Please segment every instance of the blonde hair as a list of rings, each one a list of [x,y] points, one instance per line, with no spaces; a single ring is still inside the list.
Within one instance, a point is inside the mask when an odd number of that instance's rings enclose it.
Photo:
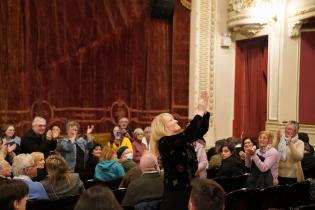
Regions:
[[[108,160],[112,160],[113,155],[116,153],[114,149],[110,148],[104,148],[102,151],[101,155],[99,159],[100,159],[100,161]]]
[[[76,121],[69,121],[68,123],[67,121],[66,128],[67,132],[69,129],[73,127],[77,127],[78,131],[80,128],[80,124]]]
[[[44,158],[44,154],[41,152],[32,152],[31,155],[32,156],[34,160],[36,165],[38,164],[38,160],[39,162],[41,158]]]
[[[267,143],[272,144],[273,144],[274,134],[270,131],[266,130],[264,131],[260,131],[258,137],[263,134],[267,136],[269,142]]]
[[[166,126],[166,121],[167,117],[172,117],[172,115],[168,113],[161,113],[154,118],[151,124],[151,134],[150,138],[151,150],[153,154],[157,157],[160,157],[160,154],[158,148],[158,143],[161,138],[165,136],[167,136],[168,132]]]
[[[71,181],[70,175],[71,176],[67,163],[64,158],[60,155],[50,155],[46,160],[46,168],[48,175],[48,182],[53,185],[55,185],[57,181],[62,180],[66,180],[66,181],[69,185]]]

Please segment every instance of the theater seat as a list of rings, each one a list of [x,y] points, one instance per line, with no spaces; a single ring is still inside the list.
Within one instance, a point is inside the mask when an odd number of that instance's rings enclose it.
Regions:
[[[28,201],[26,206],[26,210],[73,210],[80,196],[78,195],[74,196],[66,197],[56,200],[34,200]]]
[[[274,186],[265,188],[260,190],[257,194],[256,200],[257,208],[255,209],[266,210],[272,208],[281,209],[285,209],[289,207],[289,186],[285,185],[280,185],[278,186]]]
[[[108,187],[112,190],[114,190],[118,189],[121,182],[122,178],[120,178],[110,181],[106,182],[94,180],[88,180],[83,182],[84,184],[85,189],[87,189],[91,187],[96,185],[100,185]]]
[[[258,191],[255,189],[244,188],[242,189],[236,190],[226,194],[225,206],[225,210],[255,210],[257,209],[255,205],[256,197]]]

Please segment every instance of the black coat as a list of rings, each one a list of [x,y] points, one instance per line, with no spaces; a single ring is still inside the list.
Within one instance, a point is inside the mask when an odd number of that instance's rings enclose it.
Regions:
[[[57,144],[57,141],[51,140],[52,141],[47,140],[45,135],[36,135],[32,129],[29,129],[26,134],[22,137],[21,142],[20,152],[22,153],[43,152],[46,158],[49,155],[50,151],[55,149]]]
[[[207,132],[209,124],[210,113],[206,113],[203,117],[196,115],[187,128],[182,132],[178,134],[170,136],[165,136],[160,139],[159,144],[159,150],[164,169],[164,190],[169,191],[183,190],[189,188],[191,179],[193,178],[198,166],[198,163],[194,149],[191,144],[193,142],[203,137],[203,135]]]

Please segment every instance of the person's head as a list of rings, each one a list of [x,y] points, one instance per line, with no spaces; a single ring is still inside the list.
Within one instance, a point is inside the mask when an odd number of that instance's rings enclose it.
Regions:
[[[33,119],[32,124],[32,129],[36,135],[43,135],[45,133],[46,127],[46,120],[44,118],[37,116]]]
[[[66,125],[67,135],[71,137],[76,136],[77,136],[79,131],[80,127],[79,123],[76,121],[69,121]]]
[[[148,142],[149,140],[150,142],[151,128],[152,127],[147,126],[144,130],[144,136]]]
[[[75,210],[88,210],[86,209],[93,210],[122,210],[122,209],[115,197],[113,193],[109,188],[102,186],[94,186],[90,188],[83,192],[74,209]]]
[[[259,147],[262,147],[263,148],[270,144],[274,143],[273,142],[274,135],[269,131],[262,131],[259,133],[258,140]]]
[[[61,132],[61,130],[59,126],[57,125],[52,125],[51,128],[51,130],[53,134],[53,136],[59,137]]]
[[[124,146],[120,147],[117,151],[117,158],[123,160],[131,160],[133,159],[133,155],[131,150],[130,149],[129,150],[127,146]]]
[[[215,151],[217,154],[220,153],[220,150],[223,144],[224,145],[226,143],[226,139],[219,139],[221,140],[217,140],[215,143]]]
[[[5,177],[9,177],[11,176],[12,168],[10,164],[5,160],[4,159],[0,159],[0,175]]]
[[[160,170],[157,158],[154,154],[148,151],[145,151],[141,157],[140,159],[140,163],[139,165],[143,173],[156,171],[160,171]]]
[[[35,152],[31,153],[31,154],[35,162],[37,168],[44,168],[45,164],[44,154],[41,152]]]
[[[15,134],[15,129],[14,125],[10,124],[3,126],[3,128],[2,132],[3,132],[2,136],[6,138],[14,138]]]
[[[116,125],[113,129],[111,134],[113,135],[111,137],[113,140],[117,139],[121,139],[122,138],[122,134],[121,129],[117,126]],[[117,134],[120,133],[120,135]]]
[[[303,132],[299,132],[298,135],[298,139],[299,139],[306,143],[309,143],[309,138],[308,134]]]
[[[36,177],[37,175],[37,168],[35,162],[33,158],[30,154],[21,154],[14,157],[12,167],[12,171],[14,176],[18,176],[25,175],[31,178]]]
[[[99,158],[101,155],[103,147],[102,144],[98,143],[95,143],[91,149],[89,151],[89,155],[92,156]]]
[[[114,160],[116,158],[116,154],[115,150],[114,150],[111,148],[109,148],[105,147],[105,149],[104,147],[100,156],[100,161],[110,160]]]
[[[174,119],[172,115],[168,113],[163,113],[158,115],[153,119],[153,120],[151,124],[151,148],[153,153],[157,156],[159,156],[159,150],[158,152],[157,142],[164,136],[168,136],[173,135],[181,131],[181,127],[178,125],[178,121]]]
[[[251,147],[256,146],[256,144],[254,138],[250,137],[244,137],[242,140],[242,147],[244,151],[246,148],[250,148]]]
[[[19,180],[4,180],[0,182],[0,209],[3,210],[24,210],[26,209],[26,205],[28,193],[28,187],[23,181]]]
[[[66,160],[60,155],[50,155],[46,160],[46,168],[48,175],[48,179],[50,183],[55,184],[58,179],[66,179],[69,183],[69,172],[70,174]]]
[[[200,178],[196,178],[192,180],[191,185],[191,190],[189,204],[189,210],[223,210],[224,208],[225,197],[225,193],[223,189],[219,184],[214,181],[210,179]]]
[[[142,140],[144,136],[144,131],[140,128],[136,128],[134,131],[133,136],[135,140],[142,141]]]
[[[235,148],[233,143],[231,142],[226,141],[221,147],[219,151],[223,160],[228,158],[232,155],[234,154]]]
[[[285,127],[285,136],[288,137],[295,137],[297,134],[299,130],[299,123],[295,121],[288,121]]]
[[[126,117],[121,117],[118,122],[119,127],[122,129],[126,129],[127,128],[129,123],[129,119]]]

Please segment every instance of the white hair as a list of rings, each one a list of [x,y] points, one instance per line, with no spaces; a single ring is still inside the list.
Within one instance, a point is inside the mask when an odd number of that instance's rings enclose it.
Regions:
[[[33,119],[32,124],[32,126],[42,124],[46,124],[46,120],[44,118],[37,116]]]
[[[15,157],[14,156],[12,167],[12,172],[14,176],[16,176],[25,175],[24,170],[24,169],[33,165],[34,164],[34,160],[32,156],[29,154],[21,154]]]

